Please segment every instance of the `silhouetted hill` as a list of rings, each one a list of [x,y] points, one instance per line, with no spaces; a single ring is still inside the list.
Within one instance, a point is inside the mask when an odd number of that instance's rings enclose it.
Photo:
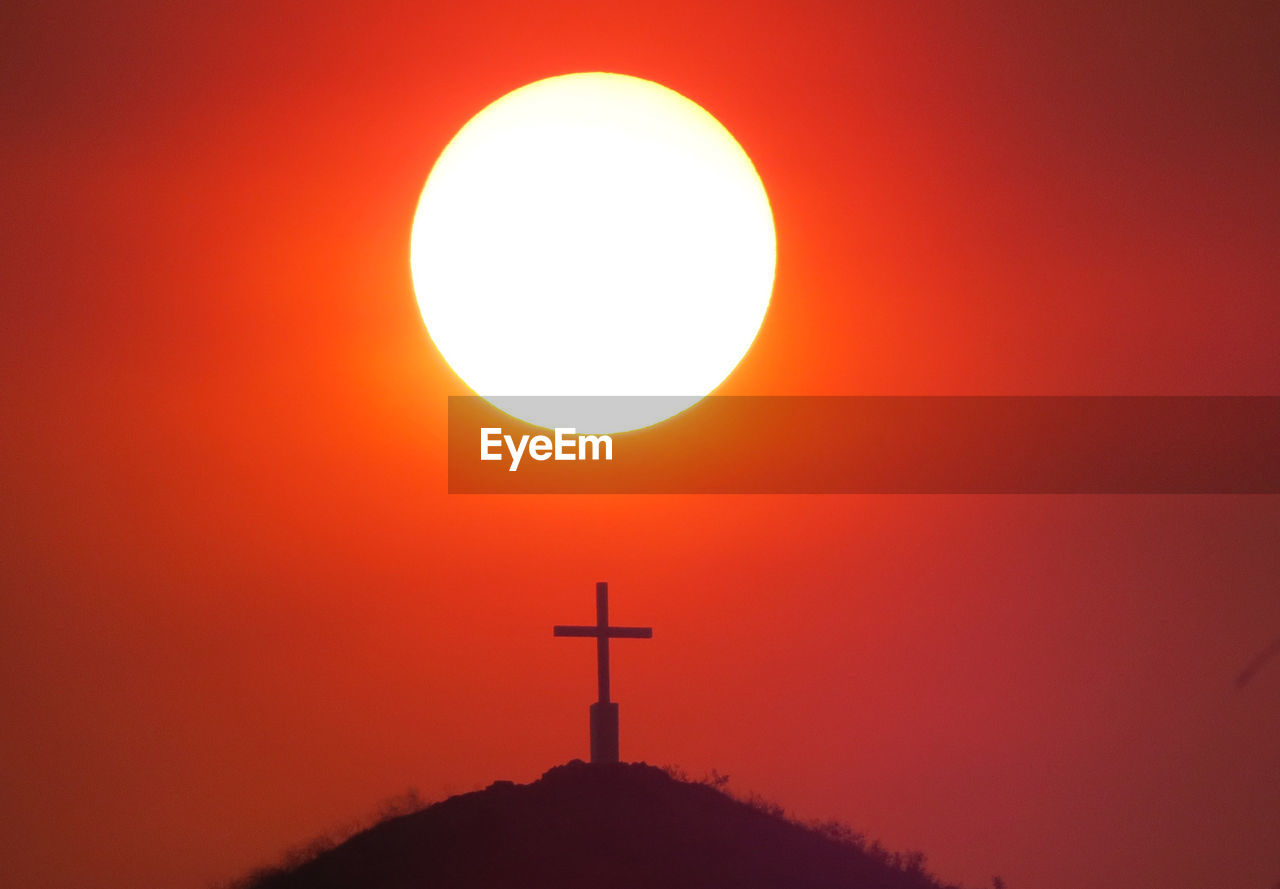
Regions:
[[[482,791],[456,796],[413,813],[387,819],[291,870],[260,873],[245,884],[253,889],[591,889],[835,889],[939,889],[940,885],[921,869],[922,856],[894,856],[828,830],[813,830],[784,819],[776,809],[741,802],[706,784],[677,780],[658,768],[643,764],[591,765],[576,761],[552,769],[528,786],[499,781]]]

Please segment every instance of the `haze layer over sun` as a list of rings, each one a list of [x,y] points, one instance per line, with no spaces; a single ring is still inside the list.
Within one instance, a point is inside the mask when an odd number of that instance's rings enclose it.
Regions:
[[[480,111],[451,139],[427,179],[415,216],[410,252],[414,284],[426,328],[447,362],[468,386],[508,413],[538,425],[576,425],[611,433],[653,424],[689,406],[721,384],[753,342],[768,306],[775,267],[775,234],[767,195],[751,161],[727,129],[696,103],[661,85],[635,77],[603,73],[578,73],[540,80],[509,93]],[[530,400],[527,396],[678,396],[611,402],[607,417],[564,414],[565,402]]]

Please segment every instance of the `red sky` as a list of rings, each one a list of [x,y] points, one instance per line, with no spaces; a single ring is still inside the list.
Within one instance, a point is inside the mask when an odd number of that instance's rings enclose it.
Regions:
[[[445,396],[466,391],[433,350],[418,317],[407,264],[410,218],[435,155],[474,112],[511,89],[550,74],[604,69],[658,80],[703,104],[736,135],[757,164],[775,209],[780,258],[773,303],[755,346],[722,392],[742,394],[1279,394],[1280,29],[1274,4],[990,4],[480,3],[422,4],[21,4],[4,12],[3,254],[0,547],[0,865],[6,885],[43,889],[210,886],[361,816],[412,785],[429,800],[505,778],[523,781],[586,751],[586,708],[594,692],[591,645],[551,637],[551,624],[589,621],[594,581],[611,581],[615,621],[655,625],[653,641],[617,643],[614,662],[624,757],[719,773],[803,817],[843,819],[894,848],[921,848],[943,878],[1026,888],[1270,886],[1280,877],[1280,662],[1237,690],[1233,677],[1280,632],[1280,501],[1272,496],[451,497],[445,493]]]

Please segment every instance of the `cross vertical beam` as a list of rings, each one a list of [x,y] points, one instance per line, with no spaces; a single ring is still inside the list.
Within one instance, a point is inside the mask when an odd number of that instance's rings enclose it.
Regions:
[[[608,607],[608,582],[596,582],[596,613],[597,617],[596,630],[598,678],[598,703],[610,703],[610,677]]]
[[[652,638],[652,627],[611,627],[608,620],[608,583],[599,581],[596,586],[596,623],[592,626],[574,626],[558,625],[553,628],[554,636],[583,637],[595,637],[597,645],[598,701],[590,706],[591,762],[596,763],[615,763],[619,761],[618,735],[618,706],[610,699],[609,639],[614,638]]]

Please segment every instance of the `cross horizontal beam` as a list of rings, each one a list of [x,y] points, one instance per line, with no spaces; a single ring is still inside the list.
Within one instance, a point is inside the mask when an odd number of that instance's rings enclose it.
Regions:
[[[555,625],[553,629],[554,636],[567,637],[594,637],[598,638],[603,635],[609,638],[653,638],[653,631],[651,627],[622,627],[612,626],[605,628],[603,634],[599,626],[577,626]]]

